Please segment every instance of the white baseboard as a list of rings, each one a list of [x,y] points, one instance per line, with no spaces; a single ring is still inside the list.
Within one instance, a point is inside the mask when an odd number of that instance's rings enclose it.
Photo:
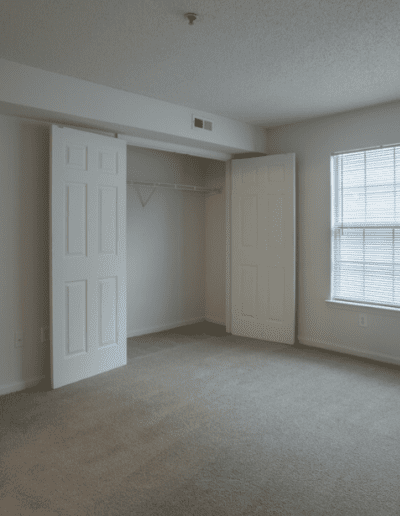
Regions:
[[[359,350],[352,347],[347,347],[337,343],[329,341],[324,341],[311,338],[302,337],[298,336],[298,341],[302,344],[306,345],[325,349],[338,352],[370,359],[382,362],[400,365],[400,357],[396,357],[382,353],[370,351]]]
[[[2,395],[20,391],[34,386],[38,384],[41,380],[45,378],[44,376],[37,376],[39,377],[32,378],[28,380],[24,380],[10,383],[11,384],[0,385],[0,395]]]
[[[206,316],[205,319],[205,321],[215,323],[221,325],[226,326],[226,325],[225,321],[214,317]]]
[[[193,324],[204,321],[206,317],[199,317],[193,319],[187,320],[183,320],[158,326],[149,327],[138,330],[137,329],[128,331],[127,336],[128,338],[147,334],[154,333],[167,330],[182,326]]]

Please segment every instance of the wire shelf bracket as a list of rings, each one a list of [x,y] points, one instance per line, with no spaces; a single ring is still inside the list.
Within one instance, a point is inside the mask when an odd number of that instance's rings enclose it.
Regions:
[[[177,190],[182,191],[189,191],[207,194],[209,195],[220,194],[222,193],[222,188],[211,189],[204,187],[199,186],[168,183],[153,182],[133,181],[128,180],[126,185],[135,188],[140,200],[143,207],[147,204],[154,192],[158,188],[165,188]],[[152,189],[149,195],[145,201],[140,192],[139,186],[142,186],[152,188]]]

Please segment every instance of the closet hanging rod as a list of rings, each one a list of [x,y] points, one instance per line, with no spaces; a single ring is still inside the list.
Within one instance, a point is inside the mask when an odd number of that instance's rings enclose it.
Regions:
[[[168,183],[153,182],[133,181],[127,181],[127,186],[133,186],[138,185],[151,187],[155,188],[159,187],[166,188],[170,188],[178,190],[182,190],[199,192],[206,193],[221,193],[222,189],[211,189],[204,187],[199,186],[178,184]]]

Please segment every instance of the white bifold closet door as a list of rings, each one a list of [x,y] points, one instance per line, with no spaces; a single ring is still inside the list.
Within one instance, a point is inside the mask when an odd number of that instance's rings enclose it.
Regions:
[[[233,334],[271,341],[293,344],[295,337],[295,163],[295,154],[285,154],[232,161],[232,186],[231,269],[231,301],[232,305],[231,320],[231,328]]]
[[[52,388],[57,388],[124,365],[127,361],[126,334],[126,143],[120,140],[85,132],[53,126],[51,137],[51,365]]]

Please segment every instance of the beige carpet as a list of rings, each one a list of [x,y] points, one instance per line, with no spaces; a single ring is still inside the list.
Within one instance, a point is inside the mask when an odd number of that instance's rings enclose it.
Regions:
[[[183,329],[129,340],[129,366],[53,391],[41,389],[1,397],[0,466],[0,515],[97,515],[224,516],[247,515],[348,515],[377,516],[400,515],[400,369],[309,348],[298,348],[225,335],[216,336],[198,329],[189,337]]]

